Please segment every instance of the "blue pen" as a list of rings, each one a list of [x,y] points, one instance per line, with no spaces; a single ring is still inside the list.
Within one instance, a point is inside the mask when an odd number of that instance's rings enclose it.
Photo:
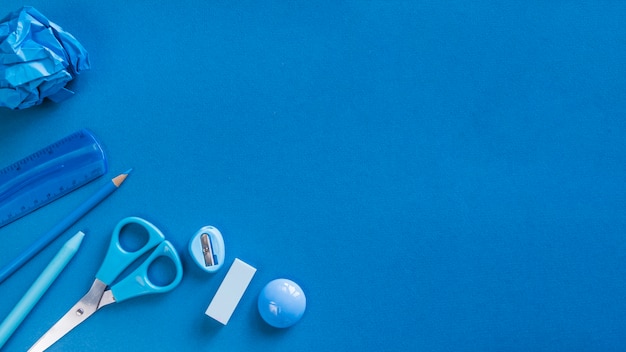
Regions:
[[[3,268],[0,272],[0,284],[21,267],[29,260],[41,251],[83,216],[117,189],[123,182],[132,170],[132,168],[126,172],[119,175],[114,178],[108,183],[71,213],[54,227],[39,239],[24,252]]]
[[[29,313],[64,268],[73,257],[80,246],[84,237],[84,233],[80,231],[68,241],[65,244],[33,284],[23,297],[5,319],[0,326],[0,348],[4,345],[9,338]]]

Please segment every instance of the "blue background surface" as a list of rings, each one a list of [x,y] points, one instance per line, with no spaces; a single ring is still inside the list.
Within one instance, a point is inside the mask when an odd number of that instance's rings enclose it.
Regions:
[[[80,128],[88,127],[104,142],[111,169],[106,176],[0,230],[0,265],[9,261],[112,177],[133,166],[133,174],[119,190],[0,287],[0,317],[7,314],[61,246],[78,229],[88,233],[81,250],[4,348],[9,351],[27,350],[88,288],[105,252],[113,226],[125,216],[141,216],[159,226],[184,257],[185,276],[179,288],[168,294],[141,298],[107,307],[52,347],[52,351],[200,350],[205,351],[367,351],[390,350],[453,351],[623,351],[626,347],[626,240],[626,190],[623,183],[626,169],[626,1],[329,1],[325,2],[141,1],[32,1],[28,2],[80,40],[90,53],[92,67],[70,85],[78,93],[68,101],[19,111],[0,110],[0,166],[5,166]],[[216,225],[225,236],[229,265],[236,256],[259,269],[229,324],[223,328],[203,314],[227,270],[208,276],[195,268],[185,252],[188,238],[203,225]],[[303,320],[288,330],[276,330],[263,323],[256,309],[256,297],[266,283],[282,276],[300,283],[309,301]],[[1,15],[21,7],[22,1],[1,1]]]

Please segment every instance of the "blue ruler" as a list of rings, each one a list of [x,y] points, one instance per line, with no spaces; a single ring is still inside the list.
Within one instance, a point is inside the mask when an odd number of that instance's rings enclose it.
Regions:
[[[0,227],[4,226],[70,192],[106,173],[107,165],[105,154],[99,142],[89,130],[83,129],[68,136],[0,170]]]

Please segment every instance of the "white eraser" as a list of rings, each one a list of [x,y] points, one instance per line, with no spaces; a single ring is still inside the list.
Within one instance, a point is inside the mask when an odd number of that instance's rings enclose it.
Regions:
[[[243,295],[256,271],[256,268],[253,267],[237,258],[236,258],[231,266],[208,307],[205,314],[225,325],[227,324],[236,307]]]

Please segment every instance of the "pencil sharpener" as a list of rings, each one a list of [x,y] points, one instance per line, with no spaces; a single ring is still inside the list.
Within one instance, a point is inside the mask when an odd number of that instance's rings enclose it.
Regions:
[[[204,271],[211,273],[218,271],[222,266],[225,259],[225,249],[223,237],[219,230],[212,226],[204,226],[196,232],[189,242],[189,253],[194,263]]]

